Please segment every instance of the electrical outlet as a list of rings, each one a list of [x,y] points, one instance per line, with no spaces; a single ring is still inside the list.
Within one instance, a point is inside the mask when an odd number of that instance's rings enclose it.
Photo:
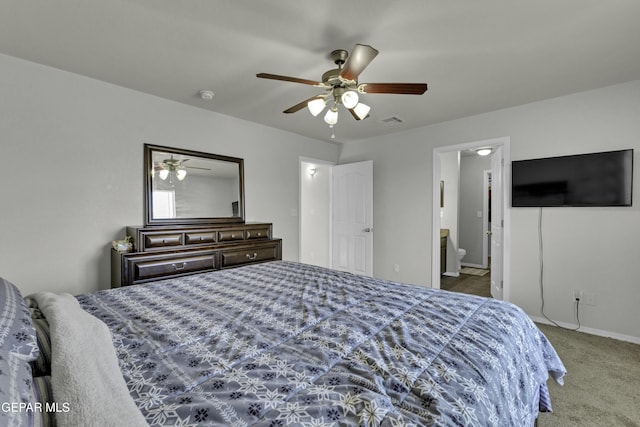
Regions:
[[[394,264],[393,267],[394,272],[398,272],[400,271],[400,267],[399,264]]]
[[[584,303],[583,298],[583,292],[579,289],[574,289],[573,291],[573,295],[572,302],[579,301],[579,303]]]
[[[584,304],[591,306],[595,306],[596,304],[596,294],[592,293],[585,293],[584,295],[585,299],[584,300]]]

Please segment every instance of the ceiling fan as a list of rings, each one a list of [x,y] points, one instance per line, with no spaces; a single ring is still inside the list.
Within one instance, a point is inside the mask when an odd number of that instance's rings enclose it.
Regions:
[[[192,169],[209,170],[211,169],[200,167],[190,166],[184,166],[184,163],[191,159],[175,159],[173,155],[169,159],[165,159],[160,162],[154,164],[154,170],[158,172],[159,177],[163,180],[165,180],[171,175],[175,175],[179,181],[183,181],[187,174],[186,168]]]
[[[399,94],[422,95],[427,89],[427,83],[358,83],[358,76],[380,52],[369,45],[356,44],[352,50],[351,55],[345,50],[340,49],[331,52],[331,58],[338,67],[325,72],[322,76],[321,81],[317,81],[265,73],[255,75],[259,78],[278,80],[310,85],[324,89],[325,92],[314,96],[299,103],[283,111],[287,114],[294,113],[307,106],[312,115],[317,116],[329,104],[333,101],[324,117],[325,122],[331,126],[337,124],[338,114],[338,105],[343,104],[357,121],[367,118],[371,107],[359,102],[359,94]]]

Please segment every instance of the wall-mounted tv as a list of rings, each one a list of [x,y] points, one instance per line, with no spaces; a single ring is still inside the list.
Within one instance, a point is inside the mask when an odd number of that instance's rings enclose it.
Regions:
[[[633,149],[624,150],[535,159],[512,161],[512,182],[511,203],[512,207],[549,207],[572,206],[584,207],[605,206],[632,206]]]

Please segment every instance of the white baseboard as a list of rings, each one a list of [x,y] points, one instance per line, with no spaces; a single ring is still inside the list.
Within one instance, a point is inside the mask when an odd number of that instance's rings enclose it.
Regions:
[[[460,275],[460,273],[458,272],[447,272],[443,273],[443,275],[451,277],[459,277]]]
[[[611,338],[636,344],[640,344],[640,337],[631,336],[587,327],[581,325],[578,331],[598,336],[604,337]],[[542,317],[533,316],[529,315],[530,319],[537,323],[541,323],[549,325],[553,325],[553,323],[546,318]],[[566,328],[574,329],[578,327],[578,325],[559,321],[554,321],[559,325]]]

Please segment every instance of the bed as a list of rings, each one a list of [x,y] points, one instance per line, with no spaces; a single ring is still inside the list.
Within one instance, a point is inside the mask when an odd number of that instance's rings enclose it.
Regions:
[[[516,305],[491,299],[375,279],[288,261],[272,262],[176,278],[71,297],[42,293],[27,297],[24,310],[51,330],[31,332],[31,325],[22,324],[26,336],[34,335],[39,351],[28,337],[20,346],[12,345],[34,374],[32,389],[44,375],[48,392],[23,390],[9,399],[49,399],[48,410],[0,411],[0,417],[21,416],[23,424],[48,422],[53,414],[60,425],[83,421],[90,425],[116,425],[126,419],[127,425],[178,426],[421,426],[533,426],[539,412],[551,410],[546,382],[550,376],[561,384],[566,369],[545,336]]]

